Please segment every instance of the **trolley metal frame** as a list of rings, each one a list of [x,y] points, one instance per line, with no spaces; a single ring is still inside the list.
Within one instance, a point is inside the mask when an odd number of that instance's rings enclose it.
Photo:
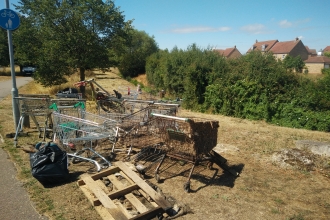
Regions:
[[[51,114],[51,110],[48,108],[50,104],[50,98],[44,95],[43,94],[41,98],[36,95],[31,95],[31,97],[28,97],[28,95],[24,95],[21,97],[15,97],[15,99],[18,103],[20,112],[20,117],[19,121],[14,138],[14,146],[17,147],[18,137],[18,133],[23,131],[23,122],[25,117],[27,117],[31,118],[36,126],[36,127],[39,132],[39,138],[43,137],[43,141],[45,140],[45,136],[46,130],[48,127],[48,118],[49,120]],[[38,120],[41,116],[42,122],[38,121]],[[42,126],[43,123],[43,128]]]

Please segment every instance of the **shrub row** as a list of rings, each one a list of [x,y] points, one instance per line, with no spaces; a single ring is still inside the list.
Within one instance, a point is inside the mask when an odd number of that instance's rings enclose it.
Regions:
[[[201,49],[193,44],[185,50],[174,49],[170,51],[166,50],[157,52],[147,59],[146,68],[147,79],[156,89],[165,90],[167,94],[184,99],[183,106],[188,109],[255,120],[266,120],[267,122],[283,126],[323,131],[330,131],[330,75],[325,71],[324,77],[318,80],[312,80],[300,73],[293,73],[286,63],[276,60],[272,54],[263,54],[259,52],[253,52],[236,59],[227,59],[209,49]]]

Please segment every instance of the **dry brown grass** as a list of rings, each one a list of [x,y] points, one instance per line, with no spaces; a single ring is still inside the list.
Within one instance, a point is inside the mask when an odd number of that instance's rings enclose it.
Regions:
[[[158,185],[167,196],[171,196],[190,207],[193,212],[179,218],[180,219],[227,219],[231,220],[238,219],[328,219],[330,212],[329,158],[315,157],[319,160],[323,161],[323,165],[316,166],[310,171],[306,171],[303,167],[283,168],[272,161],[272,156],[275,152],[285,149],[294,149],[296,140],[309,140],[330,142],[330,137],[329,133],[287,128],[270,125],[261,121],[252,121],[222,116],[197,113],[181,109],[178,115],[186,117],[199,117],[220,121],[220,126],[218,132],[218,143],[226,149],[222,154],[227,160],[230,166],[241,172],[239,177],[235,178],[217,167],[213,170],[209,170],[200,165],[195,169],[191,184],[192,193],[185,193],[182,186],[186,181],[190,166],[187,164],[183,166],[170,166],[173,161],[168,160],[161,170],[160,176],[164,181]],[[30,176],[28,155],[17,149],[12,149],[13,139],[6,139],[5,149],[11,152],[12,158],[22,158],[17,162],[20,177],[31,196],[31,200],[37,204],[38,211],[54,219],[101,219],[77,186],[75,181],[59,186],[45,189]],[[15,131],[12,125],[12,113],[10,97],[0,101],[0,116],[1,132],[6,133]],[[127,87],[132,85],[120,78],[112,72],[102,76],[98,81],[103,86],[108,89]],[[89,164],[76,164],[69,167],[74,180],[78,180],[78,176],[90,168]],[[34,144],[41,140],[32,132],[30,137],[19,138],[19,146],[29,143]],[[32,82],[20,90],[21,93],[32,91],[43,93],[46,92]],[[151,172],[150,181],[156,184]]]

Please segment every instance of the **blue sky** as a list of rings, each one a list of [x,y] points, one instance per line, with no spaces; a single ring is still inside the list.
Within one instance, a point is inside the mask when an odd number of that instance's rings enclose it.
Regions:
[[[330,0],[114,0],[116,6],[119,7],[125,16],[126,20],[130,20],[134,19],[133,25],[136,29],[145,31],[148,34],[155,37],[160,49],[172,49],[176,46],[181,49],[187,49],[188,46],[194,43],[201,48],[211,48],[224,49],[236,46],[239,51],[243,54],[253,45],[256,40],[261,41],[272,40],[289,41],[299,37],[306,46],[317,51],[330,45],[330,18],[329,14],[330,4]],[[0,9],[5,8],[5,0],[0,0]],[[17,3],[17,0],[8,0],[12,3]],[[14,10],[12,6],[9,7]]]

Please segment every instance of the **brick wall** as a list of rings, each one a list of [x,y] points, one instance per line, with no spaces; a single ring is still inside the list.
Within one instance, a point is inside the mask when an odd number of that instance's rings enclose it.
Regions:
[[[319,74],[323,73],[320,71],[324,68],[324,64],[322,63],[307,63],[305,64],[308,70],[308,73],[311,74]]]

